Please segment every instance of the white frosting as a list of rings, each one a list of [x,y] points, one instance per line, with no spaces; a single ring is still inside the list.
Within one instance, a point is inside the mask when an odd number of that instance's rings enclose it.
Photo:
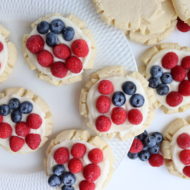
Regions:
[[[87,149],[85,156],[81,159],[83,163],[83,167],[84,167],[92,162],[88,159],[88,152],[93,149],[96,148],[98,148],[88,142],[82,141],[73,140],[71,141],[65,141],[53,147],[50,154],[48,156],[48,174],[51,175],[53,166],[57,165],[53,157],[56,150],[61,147],[65,147],[69,149],[69,153],[71,149],[73,144],[77,143],[81,143],[85,145]],[[100,163],[97,165],[100,167],[101,171],[101,176],[94,182],[96,186],[95,190],[102,190],[102,188],[109,172],[110,170],[110,163],[109,159],[106,159],[106,155],[104,155],[104,160]],[[85,180],[85,178],[83,176],[82,172],[75,174],[76,178],[76,182],[73,187],[74,187],[75,190],[79,190],[79,185],[81,181]],[[67,164],[65,164],[66,171],[69,171]],[[70,153],[70,157],[71,159],[71,155]]]
[[[56,19],[60,19],[65,23],[66,27],[71,26],[69,27],[73,27],[75,31],[75,35],[72,41],[65,41],[62,35],[63,34],[58,34],[58,38],[60,43],[66,44],[67,46],[71,47],[72,42],[78,39],[82,39],[86,41],[89,47],[89,51],[88,55],[84,58],[79,58],[82,62],[83,63],[83,67],[89,63],[89,60],[91,56],[91,41],[86,37],[78,26],[69,20],[69,19],[62,16],[53,16],[50,18],[45,20],[50,23],[52,20]],[[62,80],[74,77],[75,76],[82,74],[80,73],[74,73],[68,72],[67,76],[63,77],[65,78],[60,78],[53,76],[49,68],[43,67],[39,64],[36,58],[36,55],[32,54],[28,49],[27,51],[29,56],[32,63],[36,66],[38,70],[45,74],[46,74],[55,80]],[[34,28],[29,35],[29,36],[34,35],[36,34],[41,35],[45,42],[45,36],[47,35],[43,35],[39,34],[36,28]],[[45,43],[44,49],[45,49],[52,53],[53,56],[53,54],[52,47],[50,47]],[[54,62],[59,61],[63,62],[65,61],[54,56]],[[83,72],[83,71],[84,70],[80,71]]]
[[[4,37],[4,35],[3,37],[0,33],[0,41],[3,45],[3,49],[0,53],[0,75],[4,72],[6,65],[8,62],[8,50],[7,43]]]

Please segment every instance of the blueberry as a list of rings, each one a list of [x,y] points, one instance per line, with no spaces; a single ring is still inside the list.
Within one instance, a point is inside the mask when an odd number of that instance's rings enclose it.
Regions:
[[[65,184],[62,188],[62,190],[74,190],[74,187],[70,186],[65,186]]]
[[[150,148],[156,145],[157,143],[156,137],[155,137],[151,135],[147,136],[144,140],[144,145],[149,147]]]
[[[11,120],[15,123],[20,122],[22,119],[22,115],[20,111],[18,110],[14,110],[11,114]]]
[[[73,40],[75,33],[74,29],[71,27],[67,27],[63,29],[63,36],[64,40],[69,41]]]
[[[152,77],[148,80],[149,82],[149,87],[153,88],[157,88],[160,83],[161,83],[159,78],[156,78]]]
[[[56,187],[61,185],[61,181],[60,177],[55,175],[51,175],[48,180],[48,184],[52,187]]]
[[[138,154],[140,155],[138,155],[141,161],[147,161],[150,157],[150,153],[147,151],[143,151]]]
[[[139,94],[135,94],[131,96],[130,100],[130,104],[134,107],[142,107],[144,105],[144,101],[145,101],[143,96]]]
[[[76,182],[76,178],[75,175],[69,172],[64,172],[62,176],[62,181],[65,186],[71,186]]]
[[[14,110],[19,108],[20,104],[20,103],[19,99],[15,98],[11,98],[13,99],[10,99],[8,104],[11,110]]]
[[[49,29],[49,23],[46,21],[41,21],[37,26],[37,30],[40,34],[44,34],[48,33]]]
[[[161,67],[159,66],[152,66],[150,70],[151,76],[156,78],[161,77],[163,72]]]
[[[3,104],[1,105],[0,106],[0,115],[5,116],[7,116],[10,112],[10,107],[8,105],[4,104]]]
[[[158,132],[155,132],[150,134],[156,138],[157,145],[158,144],[160,144],[163,140],[163,135],[162,134]]]
[[[126,81],[124,84],[123,82],[122,89],[126,94],[131,95],[135,94],[136,92],[136,86],[133,82],[129,81]]]
[[[149,147],[149,152],[152,154],[158,154],[160,150],[160,147],[157,145],[154,146],[150,148]]]
[[[131,159],[136,159],[138,157],[138,153],[132,153],[128,152],[128,157]]]
[[[58,175],[56,176],[61,176],[65,171],[65,167],[62,165],[55,165],[53,168],[53,174]]]
[[[148,146],[144,146],[143,149],[143,151],[148,151],[149,149],[149,147]]]
[[[137,138],[141,140],[142,142],[148,135],[148,133],[145,129],[145,131],[137,136]]]
[[[24,114],[28,114],[32,112],[33,108],[32,102],[31,104],[29,101],[25,101],[21,103],[19,108],[20,112]]]
[[[167,95],[169,92],[169,87],[165,84],[162,84],[158,85],[158,86],[156,90],[159,95],[164,96],[162,95]]]
[[[120,106],[124,105],[126,101],[125,94],[122,92],[118,91],[114,93],[112,99],[113,104],[116,106]]]
[[[46,42],[48,46],[52,47],[58,44],[59,40],[58,41],[58,36],[55,34],[51,32],[49,32],[46,36]]]
[[[170,84],[173,80],[172,75],[168,72],[167,72],[163,73],[163,75],[161,76],[161,80],[163,84]]]
[[[64,22],[60,19],[53,19],[55,20],[51,21],[50,26],[51,33],[52,32],[56,34],[60,34],[63,30],[65,26]]]

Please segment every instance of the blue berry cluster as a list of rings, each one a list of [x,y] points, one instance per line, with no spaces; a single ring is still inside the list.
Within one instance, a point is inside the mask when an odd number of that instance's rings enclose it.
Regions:
[[[54,19],[49,23],[46,21],[41,21],[37,26],[37,30],[40,34],[45,35],[46,35],[46,42],[48,46],[52,47],[58,44],[59,42],[58,35],[61,34],[65,41],[69,41],[73,40],[75,34],[75,30],[71,27],[66,27],[64,22],[60,19]]]
[[[74,185],[76,181],[76,179],[75,175],[70,172],[66,171],[65,167],[62,165],[55,165],[53,168],[53,174],[50,176],[48,180],[48,184],[52,187],[61,187],[62,189],[63,190],[74,190],[73,184]]]
[[[28,101],[20,102],[19,99],[15,98],[13,98],[9,100],[8,104],[4,104],[0,105],[0,115],[5,116],[9,115],[10,113],[11,115],[11,120],[15,123],[20,122],[22,119],[22,114],[28,114],[32,112],[33,108],[33,107],[32,103]]]
[[[167,95],[169,92],[169,88],[168,84],[170,84],[173,80],[171,73],[167,72],[163,72],[162,68],[160,66],[156,65],[154,66],[152,66],[150,70],[151,77],[149,79],[149,87],[156,89],[157,94],[162,95],[160,96]]]

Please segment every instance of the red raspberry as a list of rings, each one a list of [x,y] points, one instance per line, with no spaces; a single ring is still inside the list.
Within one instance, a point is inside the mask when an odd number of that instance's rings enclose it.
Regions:
[[[187,75],[188,79],[189,81],[190,79],[190,70]]]
[[[101,174],[101,170],[99,166],[95,164],[90,164],[86,166],[85,167],[83,171],[83,175],[86,180],[90,182],[94,182],[95,181],[99,178]]]
[[[74,158],[70,160],[68,164],[69,171],[74,174],[81,172],[83,168],[83,165],[81,161],[79,160],[81,159]]]
[[[166,100],[167,104],[172,107],[178,106],[183,100],[183,97],[180,93],[172,91],[173,92],[171,92],[167,95]]]
[[[58,149],[57,149],[54,154],[54,160],[55,160],[57,164],[66,164],[64,163],[68,162],[69,158],[69,150],[67,148],[63,147]]]
[[[71,155],[75,158],[81,158],[85,155],[86,151],[86,146],[84,144],[80,143],[75,143],[72,147],[71,151]]]
[[[53,65],[53,56],[50,52],[46,50],[44,50],[40,51],[37,55],[37,59],[39,64],[43,67],[49,67],[52,63]]]
[[[3,117],[4,116],[0,115],[0,123],[3,122]]]
[[[25,122],[18,122],[17,124],[16,122],[15,131],[18,136],[20,136],[24,137],[29,134],[30,130],[30,129]]]
[[[190,166],[186,166],[185,168],[184,166],[183,173],[188,177],[190,177]]]
[[[96,107],[100,114],[101,113],[106,113],[110,110],[111,102],[110,98],[106,96],[99,96],[96,102]]]
[[[95,164],[97,164],[103,161],[103,154],[102,150],[98,148],[96,148],[92,149],[88,154],[88,157],[91,162]]]
[[[39,146],[41,142],[41,136],[39,134],[35,134],[31,133],[27,135],[25,139],[26,142],[29,147],[33,150],[37,149]]]
[[[80,190],[95,190],[95,184],[87,181],[85,180],[83,181],[81,181],[79,185]]]
[[[164,163],[164,159],[162,155],[158,154],[152,154],[149,159],[149,164],[154,167],[159,167],[163,165]]]
[[[126,120],[127,119],[127,115],[126,111],[122,108],[118,107],[114,107],[116,108],[113,108],[111,115],[111,116],[113,123],[115,123],[117,125],[123,124]]]
[[[68,59],[66,58],[70,57],[71,53],[70,49],[67,45],[63,44],[59,44],[59,45],[54,46],[53,51],[54,55],[59,58],[62,59]]]
[[[183,21],[178,18],[177,27],[178,30],[182,32],[186,32],[190,31],[190,26]]]
[[[184,165],[190,165],[190,150],[184,150],[180,152],[179,157],[181,161]]]
[[[34,129],[38,129],[42,124],[42,117],[41,119],[40,115],[33,113],[29,115],[28,115],[27,119],[26,123],[27,121],[27,126],[30,128]]]
[[[29,37],[26,42],[26,46],[29,51],[34,54],[35,54],[41,51],[42,49],[43,51],[44,45],[45,44],[43,38],[39,35],[33,35]]]
[[[185,149],[190,148],[190,135],[187,134],[187,133],[183,133],[179,135],[177,139],[177,143],[180,148]]]
[[[130,149],[129,152],[132,153],[137,153],[141,152],[143,148],[143,144],[141,140],[139,139],[134,139]]]
[[[80,59],[74,56],[69,57],[66,61],[66,68],[69,70],[73,73],[80,73],[83,67],[83,65]]]
[[[5,139],[10,137],[12,133],[12,129],[10,125],[7,123],[0,123],[0,138]]]
[[[182,81],[179,85],[178,89],[179,93],[183,95],[184,96],[190,96],[190,81],[187,80],[183,80],[185,81]]]
[[[141,111],[140,111],[137,109],[133,109],[129,111],[128,114],[128,119],[131,124],[137,125],[141,123],[143,119],[143,115],[142,115]]]
[[[0,42],[0,52],[3,50],[4,46],[2,42]]]
[[[175,81],[183,81],[185,79],[186,75],[186,70],[181,66],[175,66],[171,71],[172,76]]]
[[[79,39],[80,40],[76,40],[72,43],[71,48],[74,54],[79,57],[85,57],[87,56],[89,52],[89,48],[88,45],[85,40]]]
[[[98,91],[102,94],[107,95],[111,95],[109,94],[113,93],[114,89],[112,82],[108,80],[102,80],[101,82],[100,80],[98,87]]]
[[[9,145],[10,143],[10,147],[13,152],[17,152],[18,151],[22,148],[25,143],[25,140],[22,138],[15,136],[11,136],[10,138]]]
[[[181,66],[185,69],[190,69],[190,56],[187,56],[183,58],[181,62]]]
[[[170,69],[174,68],[177,64],[179,59],[176,53],[172,52],[168,52],[167,55],[166,53],[162,59],[162,66],[166,69]]]
[[[64,78],[67,74],[68,71],[63,62],[56,62],[52,64],[51,67],[51,72],[53,76],[60,78]]]
[[[111,126],[111,122],[110,118],[109,118],[106,116],[103,115],[99,116],[96,120],[96,129],[101,132],[106,132],[110,130]]]

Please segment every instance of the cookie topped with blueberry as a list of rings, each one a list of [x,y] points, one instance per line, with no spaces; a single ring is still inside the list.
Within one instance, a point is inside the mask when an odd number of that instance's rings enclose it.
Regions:
[[[31,24],[32,30],[30,34],[24,35],[24,56],[31,69],[36,71],[39,78],[47,81],[52,84],[56,86],[75,82],[81,80],[82,74],[84,70],[92,68],[95,56],[95,44],[91,32],[87,28],[84,22],[72,15],[65,17],[62,15],[58,14],[54,15],[43,17]]]

